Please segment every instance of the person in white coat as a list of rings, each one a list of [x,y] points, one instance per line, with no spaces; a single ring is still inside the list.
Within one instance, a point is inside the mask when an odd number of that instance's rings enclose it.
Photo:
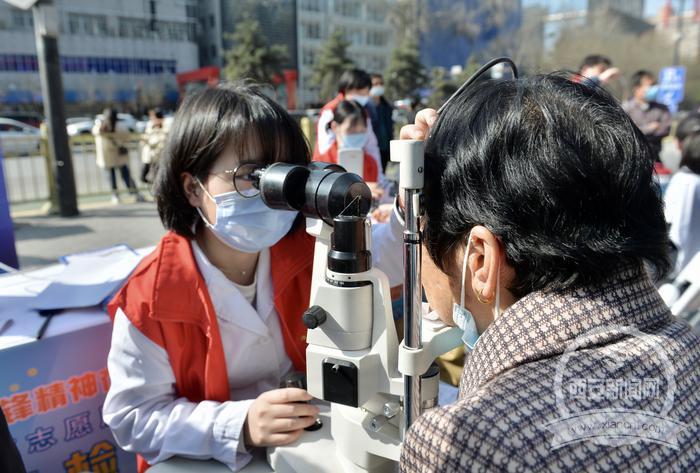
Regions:
[[[700,250],[700,114],[695,113],[685,118],[677,127],[676,138],[681,151],[680,169],[672,177],[664,195],[666,220],[670,226],[669,231],[671,241],[677,246],[677,254],[674,274],[679,273]]]
[[[300,315],[308,305],[314,240],[306,233],[299,213],[267,209],[249,178],[252,170],[275,162],[308,163],[310,151],[298,125],[282,107],[253,86],[219,86],[187,98],[176,115],[154,187],[160,218],[169,231],[152,254],[146,257],[108,308],[115,321],[108,362],[111,384],[103,409],[103,417],[121,448],[140,454],[139,471],[176,455],[196,459],[216,459],[235,471],[248,464],[253,448],[288,444],[297,439],[318,415],[317,407],[300,402],[312,399],[306,391],[294,388],[277,389],[281,379],[288,371],[304,369],[305,332]],[[402,283],[402,225],[398,208],[388,223],[373,226],[372,249],[374,265],[387,273],[392,287]]]

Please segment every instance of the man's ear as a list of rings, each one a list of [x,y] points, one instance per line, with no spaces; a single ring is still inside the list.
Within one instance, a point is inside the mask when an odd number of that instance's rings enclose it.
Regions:
[[[202,188],[195,177],[190,172],[183,172],[181,175],[181,182],[186,196],[190,204],[194,207],[202,207],[204,193]]]
[[[470,271],[472,275],[471,286],[478,300],[483,303],[489,303],[494,301],[498,278],[499,265],[502,254],[500,250],[500,244],[497,238],[490,230],[483,226],[476,226],[472,229],[470,237],[471,239],[470,254],[468,256],[468,263]]]

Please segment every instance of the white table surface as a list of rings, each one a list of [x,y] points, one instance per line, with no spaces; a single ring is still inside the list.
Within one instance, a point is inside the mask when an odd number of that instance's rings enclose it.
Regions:
[[[36,302],[36,297],[52,282],[61,281],[61,274],[66,269],[66,265],[59,263],[35,270],[0,274],[0,350],[21,344],[35,342],[39,330],[45,319],[33,307]],[[56,336],[96,325],[110,323],[108,315],[98,306],[86,308],[74,309],[67,309],[52,318],[43,336],[45,338]],[[151,252],[153,247],[136,250],[139,255],[143,256]]]

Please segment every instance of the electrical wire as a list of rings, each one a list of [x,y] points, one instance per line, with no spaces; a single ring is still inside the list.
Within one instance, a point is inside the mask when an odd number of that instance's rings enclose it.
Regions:
[[[454,92],[442,106],[438,109],[437,114],[439,115],[450,103],[473,83],[483,74],[494,66],[503,63],[508,64],[515,79],[519,78],[517,67],[511,58],[507,57],[499,57],[491,60],[478,69],[474,74],[461,85],[458,90]]]

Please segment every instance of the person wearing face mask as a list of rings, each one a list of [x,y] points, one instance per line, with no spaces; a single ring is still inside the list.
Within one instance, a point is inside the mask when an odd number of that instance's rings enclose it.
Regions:
[[[371,85],[371,79],[368,73],[360,69],[353,69],[344,71],[339,80],[338,95],[321,109],[316,131],[316,141],[312,159],[317,160],[330,149],[336,138],[329,126],[334,117],[334,111],[340,102],[347,100],[353,100],[366,109],[371,98],[369,94]],[[379,169],[379,175],[378,182],[383,184],[385,180],[383,171],[381,167],[381,157],[376,136],[373,130],[371,119],[366,117],[367,139],[363,147],[366,153],[374,158]]]
[[[153,187],[159,214],[167,232],[151,255],[147,255],[107,308],[115,324],[108,361],[111,385],[103,407],[103,417],[121,448],[139,454],[139,472],[172,456],[218,460],[234,471],[246,465],[254,448],[289,444],[298,438],[316,418],[319,409],[303,402],[312,398],[306,391],[294,388],[277,389],[282,377],[292,370],[305,371],[306,328],[301,317],[309,302],[315,240],[306,233],[302,214],[267,208],[251,180],[251,172],[278,161],[306,165],[311,154],[300,128],[287,112],[258,88],[246,85],[218,86],[187,97],[175,117]],[[402,225],[396,211],[389,223],[372,227],[372,253],[375,266],[385,271],[393,287],[402,281],[401,246]]]
[[[653,175],[653,153],[643,135],[611,95],[603,89],[572,81],[565,72],[510,80],[476,82],[451,100],[439,115],[432,109],[419,112],[415,125],[406,125],[400,138],[426,140],[423,235],[422,282],[430,306],[444,323],[462,328],[466,355],[458,402],[424,412],[406,433],[400,458],[400,472],[527,471],[690,471],[700,459],[700,335],[685,321],[674,317],[656,290],[647,268],[661,277],[669,270],[669,244],[661,199]],[[657,392],[635,390],[641,381],[655,379],[664,386]],[[660,417],[669,422],[658,439],[647,428],[660,429]],[[645,422],[634,416],[646,412],[650,415]],[[667,426],[682,423],[675,432]]]
[[[623,103],[623,109],[627,112],[649,141],[654,150],[656,162],[660,161],[659,154],[662,147],[662,140],[670,133],[672,118],[667,106],[656,101],[658,93],[658,86],[652,73],[641,69],[632,76],[633,93],[632,98]]]
[[[390,159],[390,141],[393,139],[394,127],[392,115],[393,111],[392,105],[388,102],[384,96],[385,90],[383,76],[380,74],[371,74],[372,85],[370,92],[371,99],[368,105],[370,115],[373,129],[376,135],[381,157],[382,169],[386,172],[386,166]]]
[[[340,102],[335,109],[333,120],[330,122],[329,127],[335,138],[333,143],[328,150],[317,159],[319,161],[338,164],[338,150],[348,148],[363,149],[368,137],[368,133],[365,109],[357,102],[348,100]],[[376,162],[373,157],[363,150],[364,154],[363,170],[364,170],[362,177],[367,183],[376,183],[378,179],[378,167]]]

